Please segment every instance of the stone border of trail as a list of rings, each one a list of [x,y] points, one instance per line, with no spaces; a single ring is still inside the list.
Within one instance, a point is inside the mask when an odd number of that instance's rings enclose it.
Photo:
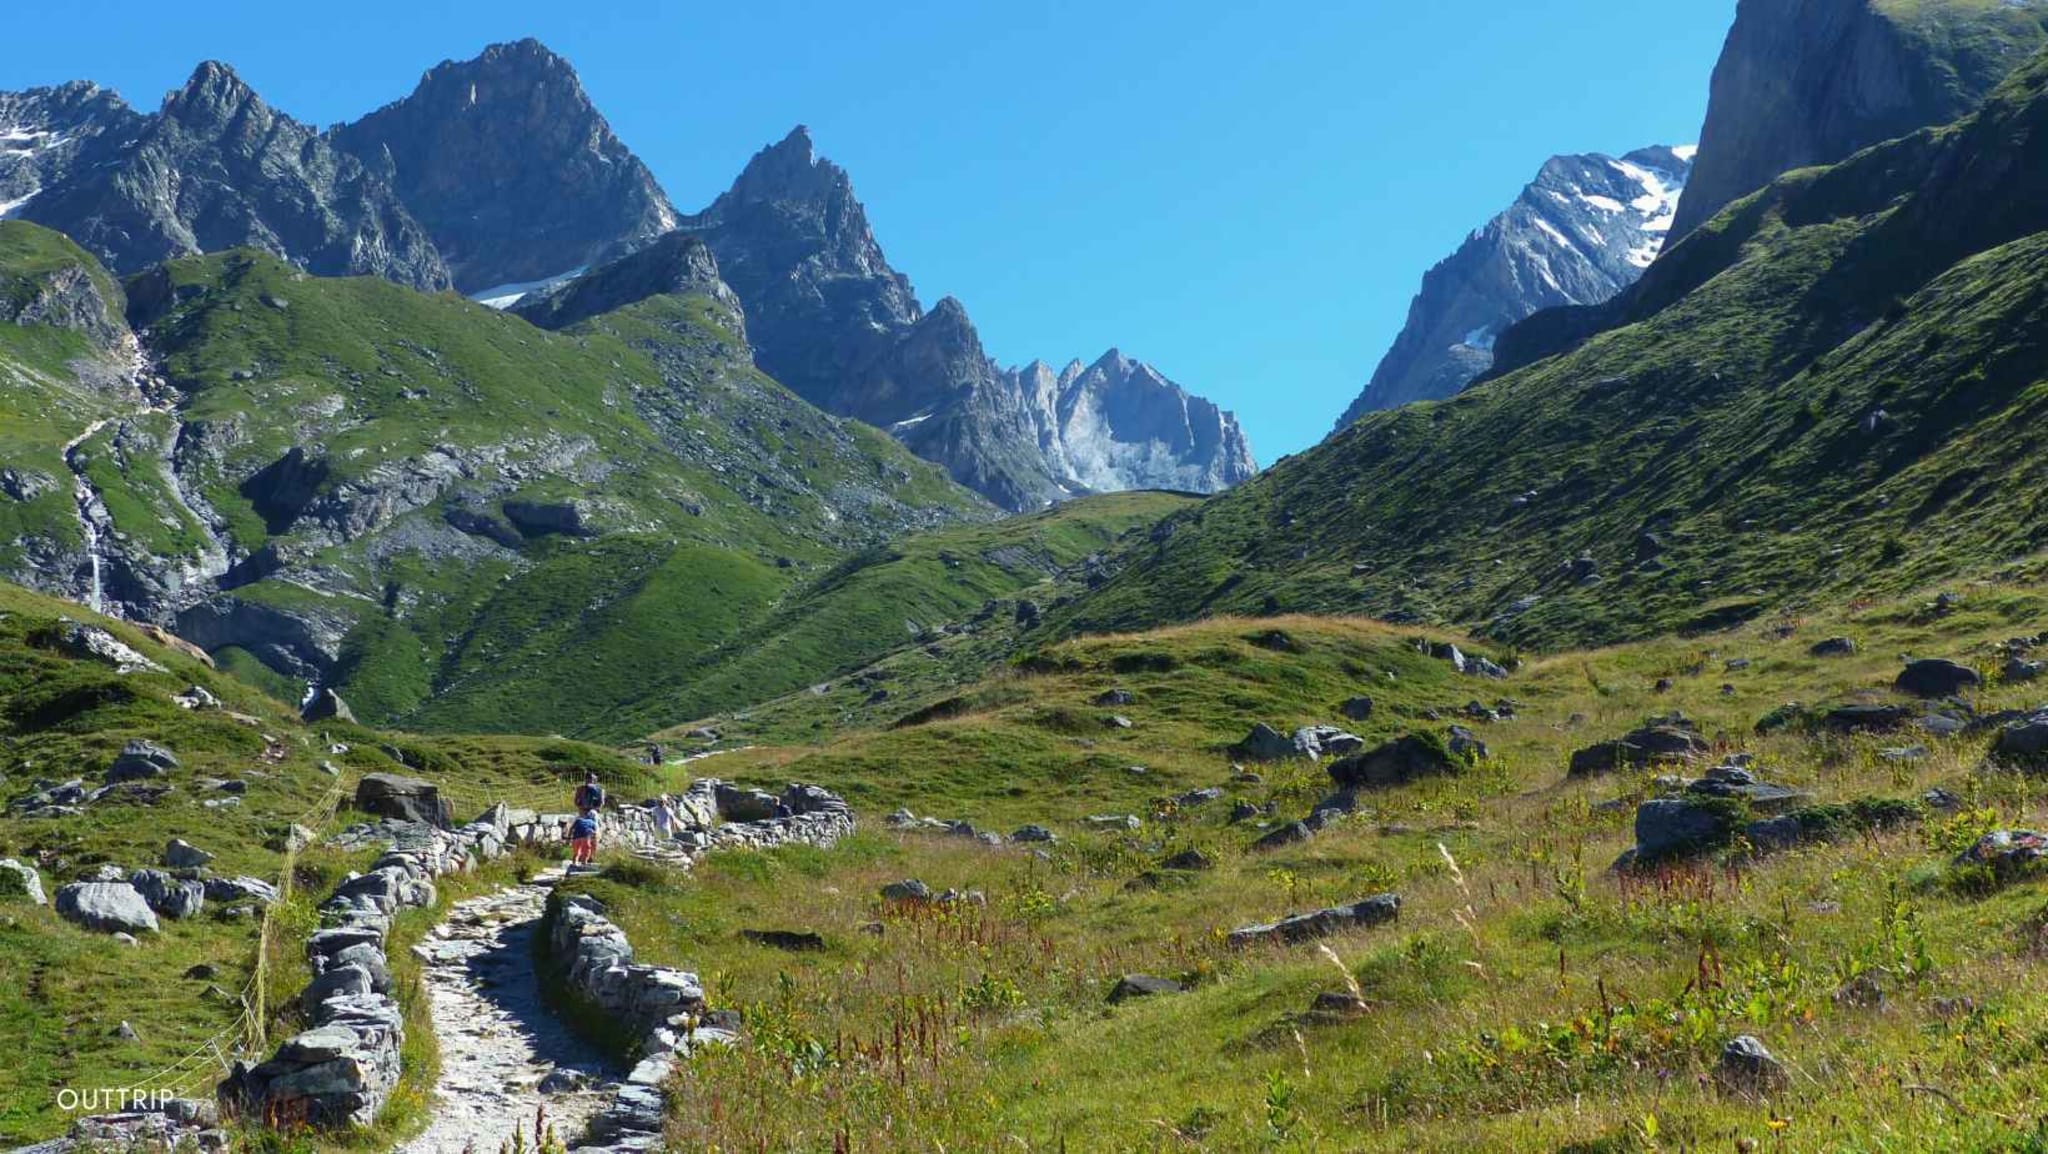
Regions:
[[[680,1061],[702,1046],[733,1044],[738,1035],[713,1021],[698,975],[678,969],[637,963],[627,934],[607,917],[604,905],[589,894],[572,894],[574,873],[551,892],[542,926],[547,962],[573,1000],[604,1021],[617,1036],[638,1039],[630,1055],[638,1060],[607,1106],[592,1120],[585,1144],[570,1148],[588,1154],[635,1154],[660,1148],[665,1101],[661,1090]],[[799,843],[827,848],[855,830],[853,812],[842,798],[818,787],[793,783],[779,797],[713,780],[695,782],[682,799],[685,820],[693,826],[673,839],[682,848],[671,856],[642,853],[686,866],[693,858],[716,848],[760,848]]]
[[[543,815],[495,804],[476,820],[451,831],[416,817],[445,818],[447,807],[430,781],[386,777],[358,783],[358,807],[384,810],[385,817],[346,829],[330,842],[344,848],[386,847],[367,872],[344,879],[320,908],[324,926],[305,945],[315,978],[301,994],[312,1026],[281,1043],[271,1059],[258,1064],[238,1060],[216,1092],[225,1113],[273,1126],[351,1127],[373,1124],[401,1078],[404,1024],[390,972],[386,941],[395,915],[406,910],[437,904],[436,879],[500,856],[519,844],[559,844],[569,815]],[[760,848],[797,842],[828,846],[854,830],[852,811],[842,799],[816,786],[792,784],[779,796],[708,779],[694,783],[681,799],[684,827],[668,839],[657,834],[652,807],[622,805],[608,812],[611,835],[640,855],[687,867],[696,855],[717,848]],[[593,1124],[593,1132],[624,1136],[617,1149],[649,1149],[631,1144],[634,1133],[658,1142],[659,1084],[672,1069],[668,1056],[687,1049],[690,1039],[710,1040],[689,1011],[704,1008],[695,976],[632,963],[625,937],[612,926],[616,946],[603,963],[582,965],[592,1005],[647,1030],[639,1045],[641,1061],[615,1099],[654,1097],[653,1132],[630,1129],[648,1115],[608,1108]],[[506,1118],[508,1135],[523,1120]]]

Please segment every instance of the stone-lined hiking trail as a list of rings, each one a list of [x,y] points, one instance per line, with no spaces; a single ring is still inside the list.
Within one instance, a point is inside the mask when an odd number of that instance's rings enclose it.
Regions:
[[[537,1116],[566,1144],[573,1144],[611,1096],[605,1086],[620,1079],[618,1072],[597,1049],[579,1038],[544,1005],[534,962],[535,939],[550,889],[567,875],[557,866],[518,886],[458,902],[413,951],[422,961],[441,1066],[426,1130],[398,1148],[399,1154],[491,1154],[523,1127],[530,1147]]]

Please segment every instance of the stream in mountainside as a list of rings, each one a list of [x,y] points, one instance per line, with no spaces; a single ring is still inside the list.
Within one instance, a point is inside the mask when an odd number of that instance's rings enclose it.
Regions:
[[[448,915],[413,950],[423,961],[441,1067],[426,1131],[397,1148],[399,1154],[490,1154],[523,1129],[530,1150],[537,1119],[570,1146],[611,1098],[605,1086],[618,1080],[602,1054],[578,1038],[544,1005],[534,964],[534,942],[549,889],[562,875],[558,869],[544,872],[529,883],[453,904]]]
[[[89,478],[86,463],[79,452],[85,443],[109,425],[135,417],[156,414],[176,415],[175,403],[142,343],[131,335],[125,339],[129,365],[124,377],[138,402],[125,411],[94,420],[61,447],[61,456],[73,476],[73,499],[84,542],[88,568],[85,584],[85,602],[94,612],[120,614],[118,606],[108,607],[105,596],[107,540],[113,528],[111,514]],[[218,520],[196,495],[188,491],[173,462],[178,436],[166,440],[162,470],[167,492],[185,513],[203,526],[216,527]],[[225,551],[210,534],[199,557],[198,572],[212,577],[226,571],[229,562]]]
[[[85,468],[78,456],[77,449],[115,418],[102,418],[91,423],[78,435],[63,446],[62,456],[73,475],[73,494],[76,511],[82,530],[89,566],[89,578],[86,605],[95,612],[103,612],[103,583],[104,561],[102,542],[104,523],[110,520],[103,503],[88,479]]]

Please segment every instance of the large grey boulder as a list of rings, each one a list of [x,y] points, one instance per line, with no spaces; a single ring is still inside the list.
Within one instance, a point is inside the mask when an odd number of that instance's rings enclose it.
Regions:
[[[366,774],[359,782],[354,801],[355,808],[369,814],[422,823],[442,829],[450,828],[453,818],[452,805],[441,797],[436,786],[426,780],[385,773]]]
[[[1145,974],[1128,974],[1121,977],[1108,994],[1107,1001],[1113,1004],[1135,999],[1156,996],[1183,993],[1185,988],[1180,982]]]
[[[927,884],[917,879],[907,879],[885,885],[881,888],[880,895],[884,901],[903,903],[922,903],[932,900],[933,893]]]
[[[348,704],[332,689],[323,688],[317,692],[302,710],[302,719],[309,722],[330,720],[351,724],[356,723],[356,718]]]
[[[121,674],[144,672],[166,673],[165,667],[117,639],[104,628],[65,621],[59,636],[60,645],[75,656],[99,661],[113,666]]]
[[[1444,741],[1422,734],[1406,734],[1367,751],[1342,758],[1327,767],[1327,773],[1340,789],[1394,786],[1425,777],[1455,774],[1465,768],[1464,761],[1452,753]]]
[[[253,900],[268,906],[280,899],[279,891],[271,883],[251,877],[240,876],[231,878],[207,878],[204,882],[205,897],[209,900],[224,904]]]
[[[164,866],[180,869],[204,867],[213,861],[214,855],[195,846],[181,838],[170,838],[162,857]]]
[[[105,779],[108,784],[159,777],[179,765],[178,759],[164,746],[145,740],[137,739],[128,741],[105,773]]]
[[[180,920],[196,916],[204,907],[204,883],[195,879],[181,879],[161,870],[143,869],[134,872],[128,880],[152,910],[164,917]]]
[[[2009,722],[1999,730],[1992,748],[1993,754],[2003,760],[2016,763],[2038,762],[2048,757],[2048,710],[2043,710],[2023,719]]]
[[[1343,906],[1332,907],[1286,917],[1274,923],[1251,925],[1232,930],[1227,939],[1232,945],[1249,945],[1261,943],[1291,943],[1328,936],[1348,929],[1378,925],[1394,920],[1398,915],[1402,901],[1397,894],[1385,893]]]
[[[54,906],[59,915],[87,929],[104,933],[158,933],[160,928],[157,916],[137,889],[127,882],[80,882],[59,887]]]
[[[1271,726],[1262,722],[1253,726],[1245,738],[1229,750],[1231,756],[1254,761],[1272,761],[1307,755],[1289,736],[1282,734]]]
[[[1636,860],[1644,860],[1696,851],[1725,843],[1734,830],[1730,806],[1692,798],[1659,798],[1643,801],[1635,814]]]
[[[1903,692],[1924,698],[1936,698],[1949,696],[1968,688],[1981,687],[1982,677],[1975,669],[1947,659],[1919,659],[1908,663],[1895,681],[1895,687]]]
[[[1691,761],[1708,753],[1709,744],[1691,723],[1681,718],[1665,718],[1632,730],[1617,740],[1601,743],[1574,752],[1570,759],[1567,776],[1578,777],[1611,772],[1625,766],[1639,768],[1650,765]]]

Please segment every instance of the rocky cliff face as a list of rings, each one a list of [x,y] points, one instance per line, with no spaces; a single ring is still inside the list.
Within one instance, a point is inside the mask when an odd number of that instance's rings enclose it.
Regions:
[[[1495,340],[1510,326],[1542,309],[1606,301],[1634,281],[1660,252],[1693,167],[1694,149],[1656,146],[1617,157],[1596,154],[1553,156],[1508,209],[1472,234],[1456,252],[1426,273],[1404,326],[1365,389],[1337,422],[1340,430],[1370,411],[1452,396],[1490,368]]]
[[[1838,161],[1872,144],[1958,118],[1976,106],[1990,89],[2048,40],[2048,0],[1743,0],[1715,70],[1697,170],[1680,204],[1672,235],[1682,238],[1731,203],[1792,169]]]
[[[321,275],[374,274],[422,289],[446,288],[450,278],[430,239],[388,185],[352,157],[333,149],[317,132],[270,108],[226,66],[208,61],[135,132],[102,133],[85,143],[60,180],[45,186],[16,212],[20,217],[63,231],[119,273],[132,273],[173,257],[246,246],[268,251]]]
[[[621,254],[673,228],[677,218],[650,171],[619,139],[592,104],[570,64],[532,39],[489,47],[473,61],[441,63],[424,75],[414,93],[330,134],[334,144],[385,176],[413,215],[425,225],[460,291],[471,294],[498,285],[544,279]]]
[[[109,156],[132,144],[146,121],[114,93],[82,80],[55,87],[0,94],[0,219],[16,214],[47,186],[63,182],[76,168],[81,155],[88,152]]]
[[[1084,381],[1056,379],[1041,365],[1006,371],[992,364],[963,305],[948,297],[925,314],[907,278],[888,265],[844,169],[816,156],[809,134],[802,127],[756,156],[728,192],[680,227],[702,238],[743,303],[759,365],[820,407],[887,428],[922,457],[944,464],[956,479],[1011,510],[1029,509],[1092,490],[1150,487],[1216,490],[1251,475],[1256,469],[1235,419],[1137,362],[1112,354]]]

